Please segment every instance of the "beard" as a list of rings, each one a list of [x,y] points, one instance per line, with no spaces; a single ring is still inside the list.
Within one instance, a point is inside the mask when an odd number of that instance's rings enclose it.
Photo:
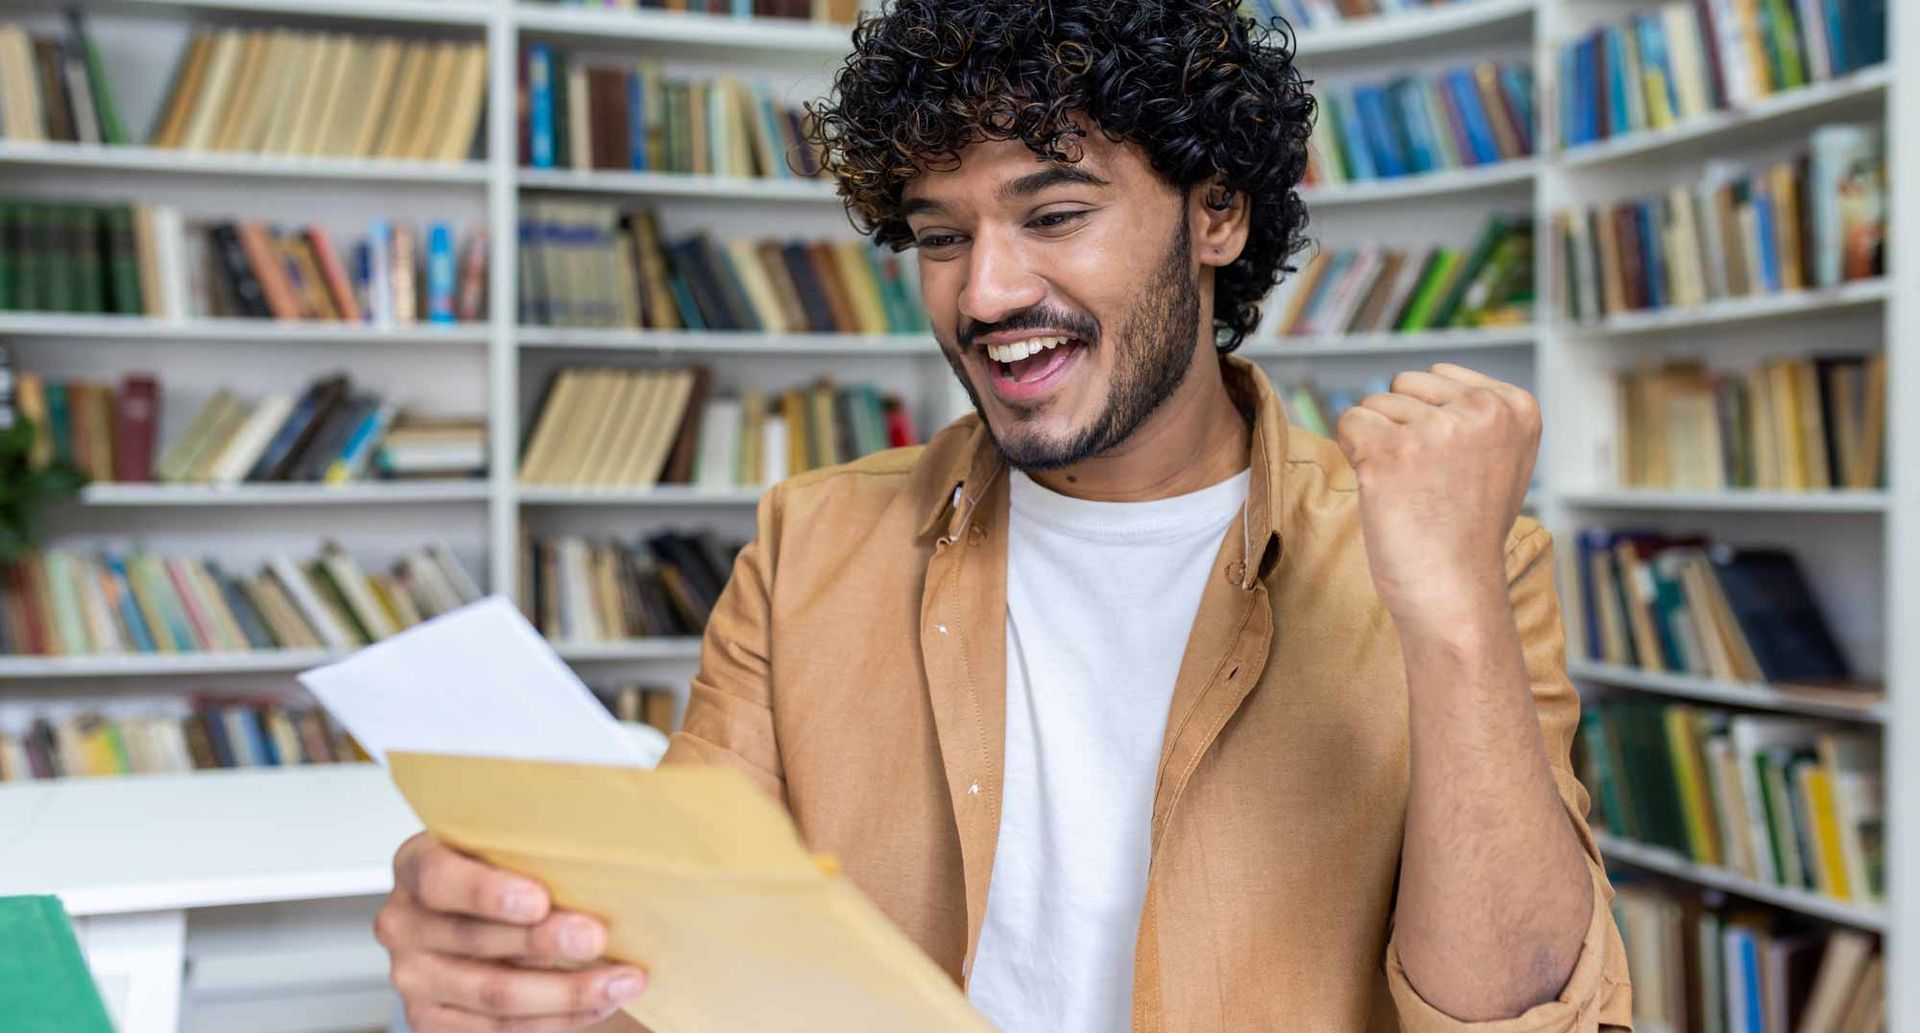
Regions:
[[[1050,440],[1019,431],[1038,411],[1013,414],[1014,427],[996,427],[986,413],[979,393],[954,350],[941,348],[1005,462],[1024,471],[1054,470],[1111,452],[1126,441],[1179,388],[1190,369],[1199,337],[1199,289],[1190,271],[1191,255],[1190,231],[1183,212],[1175,238],[1152,280],[1144,287],[1135,306],[1120,321],[1112,344],[1119,349],[1104,410],[1085,427],[1064,440]],[[995,327],[1085,324],[1087,318],[1070,319],[1031,310],[999,320]],[[1095,331],[1089,341],[1109,339]]]

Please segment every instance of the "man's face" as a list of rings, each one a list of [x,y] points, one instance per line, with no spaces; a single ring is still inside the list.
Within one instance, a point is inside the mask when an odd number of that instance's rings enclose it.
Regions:
[[[1010,465],[1031,470],[1060,468],[1107,453],[1126,440],[1179,386],[1192,364],[1203,323],[1185,194],[1153,172],[1143,152],[1094,132],[1084,136],[1081,161],[1071,164],[1042,162],[1019,140],[976,143],[963,152],[957,168],[923,174],[910,182],[903,195],[919,258],[923,298],[936,338]]]

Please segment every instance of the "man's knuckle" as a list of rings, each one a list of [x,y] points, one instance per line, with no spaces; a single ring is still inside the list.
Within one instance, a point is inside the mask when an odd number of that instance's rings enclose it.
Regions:
[[[389,968],[389,979],[396,991],[405,999],[412,999],[420,995],[425,988],[425,978],[419,960],[410,954],[399,953],[392,955]]]
[[[373,921],[373,930],[376,940],[384,947],[390,950],[404,942],[406,919],[399,908],[391,898],[377,913]]]
[[[512,978],[505,974],[496,973],[483,976],[478,983],[476,997],[484,1010],[497,1013],[508,1011],[515,1005],[519,997]]]

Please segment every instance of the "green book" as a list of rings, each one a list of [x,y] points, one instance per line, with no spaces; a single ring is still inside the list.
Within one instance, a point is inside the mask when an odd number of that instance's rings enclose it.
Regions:
[[[73,443],[72,423],[67,385],[59,383],[47,383],[45,388],[48,410],[48,420],[54,443],[54,457],[58,462],[69,463],[75,462]]]
[[[1469,288],[1492,257],[1495,250],[1510,234],[1510,225],[1505,219],[1495,216],[1489,220],[1481,236],[1462,265],[1431,317],[1431,326],[1442,327],[1451,325]]]
[[[18,298],[19,270],[20,253],[16,221],[17,207],[12,201],[0,201],[0,311],[18,310],[22,307]]]
[[[105,311],[106,283],[101,211],[91,206],[74,204],[66,209],[66,231],[71,265],[71,277],[68,283],[69,293],[64,310],[95,315]]]
[[[115,205],[104,210],[105,253],[108,266],[108,296],[105,300],[105,312],[126,315],[141,315],[144,311],[138,255],[135,242],[133,209],[126,205]]]
[[[1771,46],[1783,89],[1793,89],[1807,85],[1805,66],[1800,49],[1799,41],[1803,34],[1799,31],[1790,0],[1765,0],[1769,6]]]
[[[19,235],[22,258],[20,293],[22,308],[37,311],[57,311],[56,293],[64,297],[64,286],[54,282],[52,248],[55,238],[51,206],[43,203],[29,202],[21,205],[19,211]]]
[[[1462,253],[1444,248],[1437,253],[1436,258],[1418,288],[1398,329],[1403,332],[1419,331],[1431,328],[1433,315],[1443,293],[1456,278],[1463,261]]]
[[[52,896],[0,897],[0,959],[0,1027],[14,1033],[113,1033],[113,1026],[59,900]]]
[[[125,144],[130,142],[119,118],[111,86],[100,51],[86,30],[83,14],[76,8],[68,11],[69,24],[75,44],[83,59],[88,85],[99,124],[102,142],[110,145]]]

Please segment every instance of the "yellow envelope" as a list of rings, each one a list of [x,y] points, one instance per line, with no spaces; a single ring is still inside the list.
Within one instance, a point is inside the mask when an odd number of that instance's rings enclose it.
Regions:
[[[951,980],[826,859],[809,856],[787,815],[737,771],[721,767],[679,766],[650,770],[395,751],[387,754],[391,776],[425,827],[453,847],[543,882],[559,907],[597,915],[610,926],[608,957],[643,967],[651,986],[625,1011],[657,1033],[993,1033]]]

